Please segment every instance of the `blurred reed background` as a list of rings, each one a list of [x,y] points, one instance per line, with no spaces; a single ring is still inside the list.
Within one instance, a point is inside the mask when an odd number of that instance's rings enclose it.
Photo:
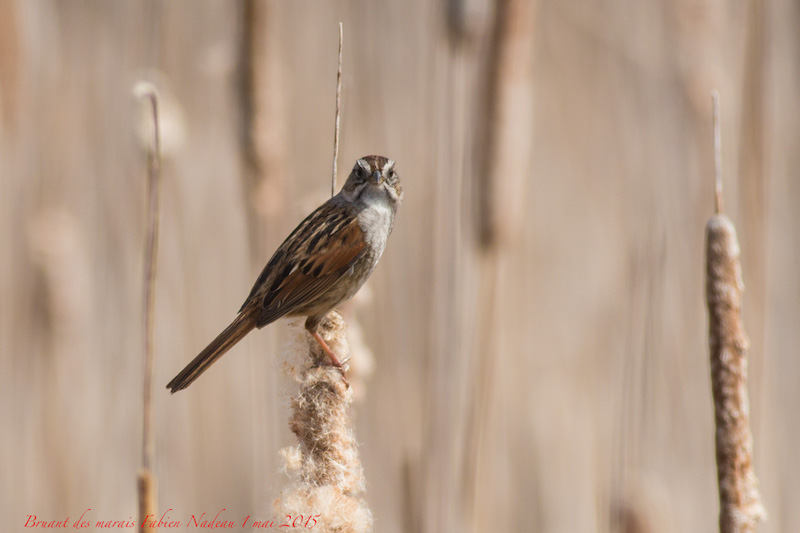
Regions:
[[[146,120],[130,89],[141,78],[160,88],[164,154],[159,278],[157,282],[155,407],[159,509],[174,519],[226,509],[224,518],[273,517],[272,502],[286,482],[277,450],[294,442],[287,428],[289,394],[296,388],[281,368],[288,327],[282,321],[248,337],[189,390],[170,397],[163,385],[232,319],[263,264],[287,233],[330,192],[338,22],[344,22],[344,77],[340,185],[357,157],[376,152],[395,159],[407,194],[387,250],[365,293],[345,311],[375,355],[375,368],[353,413],[376,531],[684,532],[716,530],[718,512],[703,275],[703,229],[714,207],[710,91],[720,90],[726,210],[739,228],[745,284],[744,323],[751,340],[750,384],[756,467],[769,517],[764,533],[800,530],[800,416],[800,284],[800,150],[800,5],[793,1],[676,2],[473,0],[409,1],[1,1],[0,6],[0,474],[0,518],[7,530],[21,530],[28,513],[47,520],[78,516],[89,507],[91,520],[135,518],[141,423],[141,279],[144,257]]]

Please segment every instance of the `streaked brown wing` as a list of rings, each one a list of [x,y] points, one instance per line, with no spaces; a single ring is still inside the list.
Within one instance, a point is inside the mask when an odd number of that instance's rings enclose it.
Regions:
[[[325,292],[342,277],[364,252],[367,246],[362,232],[354,215],[340,211],[339,216],[333,216],[317,225],[312,223],[307,226],[304,238],[299,238],[288,247],[288,255],[291,259],[287,261],[283,272],[266,293],[262,302],[262,313],[258,322],[259,327],[269,323],[284,315],[289,314],[312,302]]]

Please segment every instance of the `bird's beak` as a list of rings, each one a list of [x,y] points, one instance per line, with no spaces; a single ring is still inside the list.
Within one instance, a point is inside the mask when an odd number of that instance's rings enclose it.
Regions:
[[[372,176],[374,180],[377,185],[381,185],[385,180],[385,178],[382,172],[380,171],[377,171],[373,172]]]

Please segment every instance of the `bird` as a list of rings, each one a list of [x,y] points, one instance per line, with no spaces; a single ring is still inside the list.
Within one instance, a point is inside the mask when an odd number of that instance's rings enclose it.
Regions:
[[[358,159],[341,190],[306,217],[279,246],[260,274],[234,320],[168,383],[167,387],[173,394],[188,387],[215,362],[251,331],[265,326],[282,317],[306,316],[305,328],[320,345],[334,366],[342,369],[342,364],[317,331],[325,316],[338,305],[352,297],[369,277],[378,263],[394,225],[395,214],[402,201],[403,191],[393,160],[377,155],[370,155]]]

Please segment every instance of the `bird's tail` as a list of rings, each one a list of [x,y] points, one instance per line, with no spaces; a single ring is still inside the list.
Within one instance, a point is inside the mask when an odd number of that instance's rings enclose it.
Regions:
[[[218,359],[237,343],[256,326],[256,318],[254,314],[245,310],[221,333],[203,350],[178,374],[171,380],[167,386],[171,393],[185,389],[192,383]]]

